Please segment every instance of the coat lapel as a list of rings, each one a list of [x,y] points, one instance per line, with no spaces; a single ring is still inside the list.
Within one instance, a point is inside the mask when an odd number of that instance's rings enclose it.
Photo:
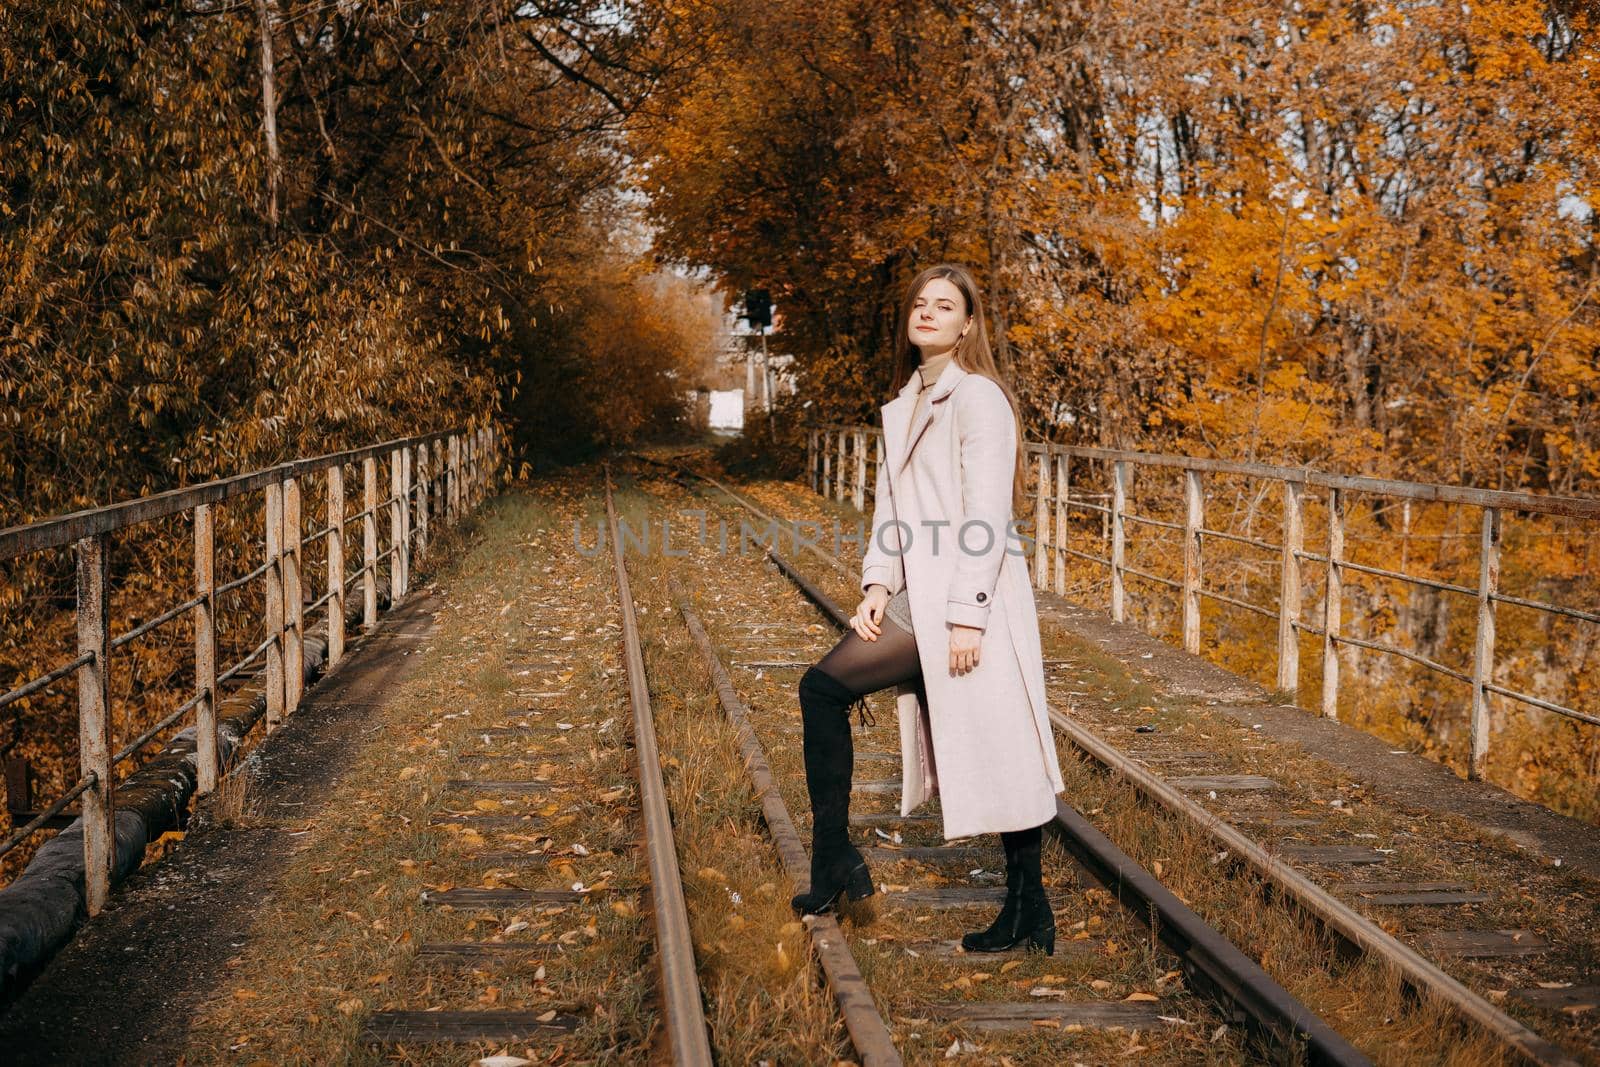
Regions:
[[[936,404],[942,401],[968,373],[952,359],[931,388],[929,402],[914,425],[907,425],[915,411],[920,382],[915,372],[894,400],[882,408],[887,452],[893,459],[891,469],[896,475],[903,470],[920,438],[932,421]]]

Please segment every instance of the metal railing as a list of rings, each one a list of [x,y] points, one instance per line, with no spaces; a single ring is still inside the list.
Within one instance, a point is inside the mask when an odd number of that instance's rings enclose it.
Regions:
[[[1035,586],[1065,595],[1067,559],[1081,559],[1109,571],[1109,613],[1116,622],[1128,621],[1129,576],[1174,590],[1180,603],[1182,646],[1193,655],[1201,652],[1201,602],[1205,598],[1277,621],[1276,688],[1291,693],[1298,692],[1301,633],[1321,638],[1321,715],[1338,718],[1341,681],[1339,650],[1348,646],[1396,656],[1470,687],[1468,774],[1475,779],[1482,777],[1489,750],[1494,695],[1589,725],[1600,725],[1600,715],[1496,683],[1496,606],[1506,604],[1584,623],[1600,624],[1600,613],[1501,592],[1500,585],[1504,517],[1509,513],[1600,521],[1600,500],[1342,475],[1266,464],[1074,446],[1025,443],[1034,494],[1033,574]],[[1352,560],[1346,550],[1346,520],[1351,498],[1357,494],[1401,503],[1408,514],[1413,502],[1456,504],[1477,510],[1477,581],[1470,586]],[[1471,669],[1461,671],[1400,645],[1368,640],[1344,631],[1344,585],[1348,571],[1471,599],[1475,609]],[[808,427],[807,471],[812,489],[863,510],[876,479],[868,477],[869,440],[875,443],[875,465],[884,463],[884,445],[880,429],[836,424]],[[1206,476],[1239,477],[1274,487],[1281,505],[1278,541],[1206,527]],[[1203,564],[1207,539],[1242,544],[1275,555],[1279,573],[1277,602],[1264,607],[1206,587]],[[1170,521],[1130,511],[1129,494],[1135,469],[1164,469],[1182,476],[1182,521]],[[1177,533],[1182,537],[1182,575],[1173,579],[1132,566],[1129,561],[1129,526],[1144,525]],[[1070,516],[1075,510],[1101,514],[1108,531],[1108,555],[1089,553],[1070,543]],[[1101,505],[1074,493],[1073,463],[1109,468],[1109,503]],[[1322,610],[1319,622],[1304,619],[1302,564],[1309,562],[1322,569]],[[1323,552],[1307,550],[1304,519],[1309,494],[1325,503],[1326,540]]]
[[[450,521],[477,505],[488,493],[500,443],[495,429],[486,427],[433,433],[291,462],[246,474],[0,530],[0,562],[71,545],[76,563],[77,655],[0,696],[0,709],[39,693],[69,675],[77,675],[80,775],[55,802],[0,842],[1,856],[44,828],[74,799],[81,796],[88,914],[96,915],[108,900],[114,863],[115,768],[192,710],[195,717],[198,794],[211,793],[219,779],[217,704],[220,686],[265,657],[265,732],[275,731],[300,704],[304,682],[303,647],[307,612],[326,611],[327,668],[336,665],[344,655],[347,591],[358,580],[362,588],[362,628],[369,631],[378,624],[378,563],[388,558],[391,606],[407,593],[414,558],[427,550],[430,510]],[[147,522],[186,514],[192,517],[194,596],[123,634],[110,634],[110,551],[112,534]],[[194,695],[119,751],[112,754],[111,654],[136,639],[191,614],[194,618]],[[215,506],[258,492],[263,495],[262,565],[220,586],[215,582]],[[264,639],[226,670],[217,669],[217,598],[259,580],[265,581]],[[327,592],[306,608],[302,587],[303,547],[318,537],[326,541]],[[320,530],[303,530],[301,484],[319,474],[325,479],[328,524]],[[345,521],[361,523],[361,568],[347,578],[343,543]],[[346,520],[344,474],[355,463],[361,469],[363,510]],[[378,519],[386,507],[390,518],[390,549],[378,553]],[[379,498],[379,459],[388,461],[390,494]]]

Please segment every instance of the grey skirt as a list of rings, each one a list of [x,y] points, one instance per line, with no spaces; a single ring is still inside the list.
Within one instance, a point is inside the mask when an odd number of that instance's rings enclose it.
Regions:
[[[914,633],[909,605],[909,600],[906,588],[902,587],[900,591],[894,594],[888,601],[885,609],[887,617],[909,633]]]

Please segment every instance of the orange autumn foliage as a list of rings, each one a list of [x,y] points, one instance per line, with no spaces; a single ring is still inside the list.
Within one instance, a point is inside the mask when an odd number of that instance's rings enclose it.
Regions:
[[[1592,6],[1573,2],[1375,5],[1103,0],[1069,6],[782,1],[756,6],[725,0],[697,80],[662,104],[663,119],[639,136],[660,254],[709,268],[733,288],[768,287],[784,313],[776,343],[798,355],[806,419],[871,423],[887,391],[893,300],[909,276],[932,260],[972,263],[986,283],[998,350],[1036,440],[1191,453],[1417,480],[1578,495],[1600,494],[1600,272],[1596,259],[1600,22]],[[1527,795],[1599,819],[1600,729],[1502,702],[1491,773]],[[1595,714],[1597,627],[1503,607],[1497,680]],[[1461,763],[1464,700],[1459,684],[1368,654],[1351,655],[1366,688],[1349,715]],[[1600,536],[1586,527],[1511,517],[1506,533],[1505,588],[1514,594],[1580,608],[1600,601]],[[1351,512],[1355,558],[1389,562],[1403,552],[1413,573],[1475,583],[1475,517],[1461,509],[1418,508],[1406,528],[1394,506],[1369,500]],[[1354,584],[1354,630],[1452,663],[1471,663],[1470,606],[1376,582]],[[1247,664],[1272,645],[1249,615],[1226,608],[1207,619],[1219,654]],[[1273,600],[1272,564],[1237,552],[1219,587],[1258,603]],[[1273,504],[1242,486],[1219,486],[1236,529],[1272,530]],[[1181,498],[1173,485],[1149,484],[1135,505],[1170,520]],[[1170,631],[1174,607],[1148,589],[1149,625]],[[1170,575],[1178,549],[1150,537],[1150,564]],[[792,436],[779,453],[792,473],[804,443]],[[1104,473],[1088,471],[1083,490],[1103,489]]]

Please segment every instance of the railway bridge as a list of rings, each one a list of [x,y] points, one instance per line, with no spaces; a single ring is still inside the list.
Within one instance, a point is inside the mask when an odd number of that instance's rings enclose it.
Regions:
[[[1004,892],[995,841],[943,839],[937,804],[899,815],[899,735],[887,694],[856,735],[851,827],[870,858],[878,893],[840,915],[795,920],[787,901],[807,881],[808,816],[794,685],[837,639],[858,596],[859,552],[882,446],[868,427],[816,426],[800,478],[733,477],[706,448],[650,447],[539,479],[511,478],[494,428],[470,427],[374,445],[0,532],[10,582],[38,582],[34,657],[0,702],[16,729],[7,751],[6,884],[0,890],[0,1047],[7,1062],[830,1063],[1600,1063],[1600,849],[1579,763],[1576,792],[1542,795],[1515,772],[1528,752],[1596,752],[1576,662],[1594,644],[1593,573],[1530,574],[1522,548],[1535,537],[1593,561],[1600,501],[1495,493],[1179,457],[1030,445],[1033,567],[1053,720],[1066,783],[1047,847],[1046,878],[1060,933],[1055,954],[964,954],[959,934],[986,922]]]

